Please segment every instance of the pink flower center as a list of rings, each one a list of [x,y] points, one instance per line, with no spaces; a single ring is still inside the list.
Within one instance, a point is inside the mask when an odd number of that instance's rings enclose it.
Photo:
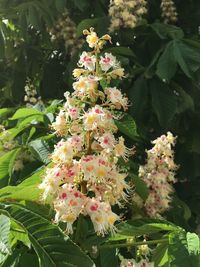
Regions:
[[[111,59],[109,57],[105,57],[103,60],[104,63],[106,64],[110,63]]]
[[[84,62],[88,63],[92,62],[91,58],[86,56],[83,58],[83,60]]]
[[[74,195],[76,198],[79,197],[79,193],[77,192],[75,192]]]
[[[61,195],[62,199],[66,199],[67,195],[66,193],[62,193],[62,197]]]
[[[97,211],[98,207],[98,205],[96,204],[94,205],[93,205],[90,207],[91,211]]]
[[[104,165],[107,163],[102,159],[99,159],[99,164]]]
[[[99,109],[97,107],[95,110],[95,113],[100,114],[103,112]]]

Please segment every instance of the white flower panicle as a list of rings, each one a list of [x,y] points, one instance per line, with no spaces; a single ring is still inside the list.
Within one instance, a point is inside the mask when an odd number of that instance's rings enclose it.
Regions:
[[[25,93],[24,100],[26,104],[27,107],[32,107],[37,104],[43,104],[43,102],[40,96],[38,96],[37,90],[36,90],[34,85],[29,78],[27,78],[25,87],[24,90],[25,88]]]
[[[17,141],[13,140],[11,133],[5,129],[3,125],[0,125],[0,157],[4,155],[8,152],[19,147],[19,143]],[[33,159],[30,153],[26,150],[20,150],[20,151],[17,155],[13,166],[13,170],[16,171],[21,171],[24,167],[24,163],[32,161]]]
[[[76,32],[76,25],[74,21],[70,18],[68,10],[65,10],[65,11],[62,15],[57,21],[53,28],[52,28],[48,30],[51,37],[51,41],[54,43],[64,42],[64,45],[67,52],[71,55],[73,55],[76,51],[82,47],[83,41],[78,38]]]
[[[122,78],[124,75],[124,70],[120,65],[116,57],[109,53],[101,53],[101,50],[107,41],[111,42],[110,35],[105,35],[99,38],[93,28],[89,30],[84,30],[87,42],[92,51],[82,53],[78,62],[78,68],[73,71],[75,80],[73,84],[74,93],[70,94],[69,92],[65,93],[66,102],[61,110],[52,126],[57,135],[61,136],[62,140],[56,145],[51,157],[53,164],[47,171],[43,181],[39,186],[43,191],[43,199],[50,199],[56,211],[55,222],[65,222],[67,226],[66,229],[68,233],[73,233],[73,224],[81,214],[90,217],[96,233],[101,235],[115,231],[115,222],[120,219],[118,215],[113,212],[111,206],[117,204],[121,206],[127,201],[130,188],[126,181],[127,173],[119,166],[118,161],[121,157],[127,160],[135,151],[125,146],[125,141],[122,137],[116,138],[115,135],[117,128],[114,121],[116,118],[116,111],[121,110],[127,110],[128,106],[128,101],[127,97],[123,95],[119,89],[115,87],[111,87],[110,82],[112,78]],[[107,85],[103,87],[101,83]]]
[[[132,28],[136,27],[138,23],[142,18],[143,15],[147,13],[147,9],[146,8],[147,2],[144,0],[125,0],[127,1],[119,0],[110,0],[109,15],[111,18],[111,23],[109,29],[110,33],[120,29],[121,28]]]
[[[121,262],[120,265],[120,267],[153,267],[155,266],[153,262],[149,262],[148,260],[144,260],[144,259],[139,262],[135,262],[137,261],[134,259],[127,259],[123,257],[120,254],[120,258],[119,256]]]
[[[176,23],[178,19],[178,15],[177,10],[175,4],[173,0],[162,0],[161,3],[161,15],[164,21],[164,23],[169,24],[171,23],[172,24]]]
[[[175,137],[168,131],[167,135],[163,135],[152,142],[153,148],[147,151],[147,162],[144,166],[140,166],[139,171],[139,175],[144,181],[147,185],[150,192],[148,197],[144,205],[147,213],[150,217],[154,217],[159,216],[170,207],[171,198],[171,194],[174,190],[172,184],[176,182],[175,176],[175,172],[178,168],[174,161],[174,153],[172,148],[175,144]]]

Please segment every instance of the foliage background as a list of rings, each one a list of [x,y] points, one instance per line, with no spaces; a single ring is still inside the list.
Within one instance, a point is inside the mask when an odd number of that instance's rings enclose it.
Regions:
[[[178,136],[176,150],[176,161],[180,166],[177,177],[176,190],[172,208],[166,215],[167,219],[177,225],[191,232],[197,231],[200,223],[200,155],[200,41],[199,37],[200,15],[200,0],[183,1],[175,0],[178,12],[178,25],[166,25],[162,23],[160,11],[160,1],[150,0],[148,4],[148,13],[141,23],[134,29],[123,29],[113,35],[113,44],[119,43],[116,48],[106,48],[120,58],[128,75],[127,79],[120,84],[121,88],[126,92],[132,103],[128,113],[136,120],[138,136],[135,131],[127,132],[124,121],[122,132],[129,136],[129,142],[135,144],[137,148],[136,163],[143,163],[145,159],[144,149],[150,147],[150,140],[170,130],[173,134]],[[24,88],[27,77],[34,79],[38,91],[46,102],[52,99],[62,99],[65,91],[70,90],[73,81],[71,73],[75,66],[81,50],[71,56],[62,42],[52,43],[47,29],[54,27],[66,7],[69,11],[70,16],[76,24],[77,36],[81,38],[83,29],[93,26],[100,35],[107,33],[109,24],[108,10],[109,0],[39,0],[26,1],[20,0],[0,0],[0,106],[0,120],[9,128],[16,128],[12,132],[14,137],[18,137],[20,144],[32,151],[37,159],[28,166],[19,177],[11,174],[12,166],[10,166],[9,173],[4,174],[14,153],[1,161],[0,174],[1,187],[8,185],[16,185],[25,180],[20,186],[25,200],[36,200],[38,196],[26,196],[27,189],[23,191],[23,184],[28,176],[36,169],[48,163],[48,155],[56,141],[52,137],[47,125],[53,121],[53,115],[57,109],[59,101],[53,103],[45,109],[27,114],[25,109],[17,112],[11,120],[6,121],[6,117],[11,117],[17,109],[24,105]],[[22,208],[17,203],[15,207],[10,208],[2,203],[0,208],[14,214]],[[12,199],[20,199],[20,193],[16,194]],[[8,191],[1,191],[1,196],[8,195]],[[37,123],[33,124],[32,119],[37,115]],[[170,266],[187,266],[176,263]],[[29,182],[29,190],[35,186]],[[137,164],[134,164],[133,169],[137,171]],[[9,263],[2,266],[16,266]],[[39,248],[38,254],[42,253]]]

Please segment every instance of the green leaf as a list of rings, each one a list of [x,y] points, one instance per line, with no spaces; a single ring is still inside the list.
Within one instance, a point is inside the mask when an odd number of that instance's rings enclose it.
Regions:
[[[159,122],[161,126],[166,127],[167,127],[170,122],[174,117],[176,113],[177,109],[177,98],[173,91],[169,89],[167,85],[156,80],[152,80],[150,84],[151,89],[152,101],[152,106],[157,116]]]
[[[27,20],[35,29],[40,30],[41,26],[40,23],[41,25],[39,18],[37,9],[33,6],[35,5],[30,5],[28,11],[28,15]]]
[[[17,242],[20,241],[26,246],[30,249],[31,248],[31,244],[27,234],[21,226],[15,222],[16,221],[11,220],[10,238],[12,240],[12,244]]]
[[[185,74],[190,78],[192,77],[190,71],[189,67],[186,61],[185,60],[184,54],[184,50],[180,49],[180,42],[175,42],[174,40],[173,45],[174,55],[180,67]]]
[[[173,48],[173,41],[171,42],[169,42],[165,49],[163,53],[160,57],[157,65],[157,69],[156,74],[163,80],[170,81],[173,76],[175,75],[177,68],[177,64],[176,59],[174,55]]]
[[[30,116],[40,115],[44,115],[44,114],[36,109],[32,108],[20,108],[22,109],[18,109],[15,113],[10,119],[10,120],[14,120]]]
[[[159,244],[156,248],[153,254],[153,259],[152,259],[155,265],[155,266],[160,267],[168,267],[169,265],[168,248],[169,245],[164,243],[165,244]]]
[[[0,59],[3,59],[5,56],[5,43],[4,36],[2,30],[0,30]],[[1,27],[1,23],[0,25]]]
[[[124,113],[122,118],[119,120],[115,120],[115,123],[119,130],[121,132],[126,135],[130,138],[134,140],[137,138],[138,138],[138,136],[136,124],[133,118],[129,114],[125,113]]]
[[[66,5],[66,0],[55,0],[55,5],[56,7],[59,12],[63,12]]]
[[[88,0],[74,0],[74,5],[75,3],[76,7],[82,11],[87,10],[85,9],[89,7],[89,3]]]
[[[119,47],[115,47],[109,48],[104,50],[103,52],[113,53],[115,55],[120,55],[130,57],[135,57],[135,55],[131,49],[127,47],[122,47],[123,46]]]
[[[0,265],[2,267],[17,267],[19,266],[19,262],[22,252],[21,250],[17,249],[15,249],[13,253],[7,257],[6,258],[4,262],[3,261],[2,265]]]
[[[7,212],[11,218],[21,225],[28,234],[28,235],[33,247],[39,258],[40,263],[40,267],[65,267],[77,267],[81,266],[94,267],[94,263],[90,259],[81,249],[70,240],[68,236],[64,235],[59,228],[51,223],[46,219],[37,213],[32,211],[26,207],[18,204],[10,203],[0,203],[0,208],[3,212]]]
[[[176,91],[178,95],[178,100],[177,98],[178,102],[177,113],[182,113],[188,110],[193,111],[195,110],[194,101],[192,97],[182,88],[178,85],[174,83],[173,82],[173,86]]]
[[[179,228],[177,226],[169,222],[163,220],[149,219],[138,219],[134,220],[128,220],[127,222],[123,222],[118,225],[119,234],[122,235],[128,236],[132,236],[150,234],[166,231],[167,232],[175,231]]]
[[[188,249],[189,254],[195,254],[195,255],[200,253],[200,239],[198,235],[194,233],[187,232],[186,237],[187,241]]]
[[[0,253],[3,254],[11,254],[11,250],[9,241],[10,229],[10,219],[6,216],[1,214],[0,217]]]
[[[148,197],[149,193],[149,190],[146,184],[142,179],[137,176],[133,174],[130,174],[130,176],[133,180],[134,181],[135,189],[136,193],[145,201]]]
[[[40,161],[46,164],[48,164],[50,161],[49,157],[50,153],[51,153],[50,148],[47,142],[43,140],[35,140],[29,143],[29,147],[34,156]]]
[[[23,267],[27,267],[25,266],[32,267],[39,267],[38,259],[36,254],[32,254],[28,252],[27,253],[23,253],[23,254],[20,258],[20,265]]]
[[[199,266],[200,261],[199,246],[199,240],[196,238],[200,238],[194,234],[190,233],[186,233],[186,232],[182,230],[183,231],[177,231],[173,233],[170,233],[169,238],[169,257],[171,265],[169,266],[178,267],[195,267]]]
[[[30,177],[23,181],[23,182],[16,186],[8,186],[1,189],[0,190],[0,199],[1,201],[10,200],[15,200],[22,201],[20,200],[34,201],[39,202],[40,200],[41,190],[39,190],[38,186],[40,183],[42,179],[42,175],[44,175],[46,169],[44,168],[36,172]]]
[[[100,253],[101,266],[104,267],[114,267],[118,266],[118,257],[116,251],[116,249],[113,249],[101,248]]]
[[[144,112],[145,106],[147,103],[149,99],[149,89],[147,84],[147,80],[142,76],[140,76],[135,82],[133,87],[130,93],[132,105],[130,108],[132,111],[135,117],[139,120]]]
[[[14,108],[1,108],[0,111],[0,120],[1,120],[5,117],[7,116],[15,110]]]
[[[182,39],[184,36],[183,30],[181,28],[171,25],[160,23],[154,23],[149,26],[157,33],[157,35],[162,39],[169,39],[167,38],[176,39]]]
[[[96,18],[92,19],[85,19],[80,22],[77,26],[76,32],[77,30],[77,36],[79,37],[83,35],[83,30],[85,29],[89,29],[91,27],[95,27],[98,22],[98,19]],[[79,0],[81,1],[83,0]]]
[[[8,152],[0,158],[0,188],[1,188],[9,184],[9,180],[12,174],[13,168],[14,163],[17,155],[19,153],[20,149],[15,149],[13,150]]]

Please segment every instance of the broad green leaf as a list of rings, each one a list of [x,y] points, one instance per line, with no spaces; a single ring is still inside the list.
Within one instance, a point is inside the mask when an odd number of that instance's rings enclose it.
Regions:
[[[135,55],[131,49],[127,47],[122,47],[122,46],[120,47],[116,47],[105,49],[104,52],[113,53],[115,55],[120,55],[130,57],[135,57]]]
[[[0,111],[0,121],[2,119],[11,113],[16,109],[13,108],[1,108]]]
[[[0,30],[0,59],[3,59],[5,56],[5,43],[4,36],[2,30]],[[1,21],[0,25],[1,27],[1,23],[2,23]]]
[[[102,248],[100,250],[100,255],[101,265],[104,267],[114,267],[118,266],[118,257],[116,251],[116,249],[112,249]]]
[[[27,117],[23,118],[18,121],[17,126],[20,129],[18,130],[22,129],[23,130],[31,125],[35,125],[41,122],[44,122],[44,114],[40,114],[38,115],[31,115]]]
[[[18,204],[10,203],[0,203],[0,209],[5,212],[14,220],[21,225],[28,234],[30,240],[35,251],[39,257],[40,267],[59,267],[63,266],[68,267],[77,267],[81,266],[94,267],[94,263],[90,259],[80,248],[71,241],[69,237],[63,234],[60,229],[45,218],[32,211],[26,207]]]
[[[6,257],[6,258],[0,267],[17,267],[19,266],[19,262],[22,252],[21,250],[17,249],[15,249],[13,253],[10,255]]]
[[[182,113],[188,110],[193,111],[195,110],[194,101],[192,97],[193,96],[191,96],[182,88],[178,85],[173,83],[173,86],[176,91],[178,96],[177,101],[178,99],[177,113]]]
[[[23,253],[23,254],[20,258],[20,263],[22,267],[27,267],[25,266],[32,267],[39,267],[39,265],[38,258],[36,254],[32,254],[29,252],[25,253]]]
[[[15,112],[15,114],[9,119],[14,120],[30,116],[37,115],[42,115],[44,114],[36,109],[32,108],[21,108],[19,109]]]
[[[150,26],[157,34],[161,39],[169,39],[167,38],[176,39],[182,39],[184,36],[183,30],[180,28],[172,25],[160,23],[155,22],[157,23],[150,24],[152,25]]]
[[[130,176],[133,180],[135,188],[136,193],[145,201],[148,197],[149,193],[149,190],[145,182],[140,178],[133,174],[130,174]]]
[[[1,214],[0,217],[0,253],[6,255],[11,254],[11,250],[9,241],[10,229],[10,219],[6,216]]]
[[[96,18],[92,18],[94,19],[85,19],[80,22],[77,26],[76,32],[77,30],[77,36],[79,37],[83,35],[83,30],[85,29],[89,29],[91,27],[96,27],[94,26],[98,23],[98,19]],[[80,1],[82,0],[78,0]]]
[[[153,110],[154,110],[159,122],[162,127],[167,127],[169,123],[174,117],[176,113],[177,109],[177,98],[172,89],[169,89],[168,86],[163,83],[159,82],[160,81],[153,80],[150,84],[151,89],[152,103]]]
[[[173,42],[173,46],[174,54],[175,58],[183,72],[190,78],[192,77],[191,74],[189,67],[186,61],[185,60],[185,55],[183,53],[185,52],[180,49],[180,47],[179,42]]]
[[[32,25],[35,29],[40,30],[41,26],[40,24],[41,24],[38,14],[38,12],[36,8],[35,9],[34,5],[30,5],[28,10],[28,14],[27,18],[30,25]]]
[[[12,219],[11,221],[10,237],[12,244],[12,245],[17,242],[20,241],[26,246],[29,248],[31,248],[31,244],[29,239],[28,236],[28,235],[22,227],[14,221]]]
[[[51,152],[50,149],[50,148],[47,142],[43,140],[35,140],[29,143],[29,147],[34,156],[40,161],[41,161],[46,164],[50,162],[49,156]]]
[[[74,0],[74,3],[77,7],[79,9],[82,11],[87,10],[85,9],[89,7],[89,3],[88,0]]]
[[[153,254],[153,259],[152,259],[155,265],[155,266],[160,267],[168,267],[169,265],[168,248],[169,245],[166,243],[162,244],[159,244],[156,248]]]
[[[148,86],[147,81],[143,76],[140,76],[135,82],[129,94],[130,96],[129,98],[131,99],[132,105],[130,108],[137,119],[138,121],[141,118],[144,111],[146,105],[149,100],[149,90]]]
[[[155,233],[164,231],[168,232],[175,231],[179,228],[177,226],[173,224],[166,221],[159,220],[153,219],[137,219],[135,220],[128,220],[127,222],[123,222],[118,225],[119,234],[122,235],[129,236],[142,235]]]
[[[186,235],[187,241],[188,250],[189,254],[200,254],[200,238],[197,234],[188,232],[187,233]]]
[[[66,5],[66,0],[55,0],[55,5],[56,7],[59,12],[63,12]]]
[[[175,75],[177,68],[177,64],[176,59],[174,55],[173,48],[173,41],[171,42],[169,42],[165,49],[163,53],[160,57],[157,65],[157,69],[156,74],[163,80],[170,81],[173,76]]]
[[[182,230],[183,231],[179,231],[172,233],[170,233],[169,238],[169,257],[171,265],[169,266],[178,267],[195,267],[199,266],[200,261],[199,246],[199,241],[197,241],[197,237],[193,235],[195,234],[190,233],[186,233],[186,232]]]
[[[13,167],[16,157],[20,150],[20,147],[19,149],[15,149],[8,152],[0,158],[0,188],[1,188],[9,184],[9,181],[11,177],[13,169]]]
[[[6,200],[16,200],[20,201],[23,200],[40,202],[41,190],[39,190],[38,186],[42,180],[42,174],[43,176],[45,172],[45,168],[42,168],[44,169],[38,171],[35,173],[30,177],[25,180],[20,184],[16,186],[8,186],[1,189],[0,190],[0,199],[1,201]]]
[[[119,130],[121,132],[126,135],[130,138],[134,140],[137,138],[138,138],[138,136],[136,124],[134,120],[129,114],[125,113],[124,113],[122,118],[119,120],[115,120],[115,123]]]

